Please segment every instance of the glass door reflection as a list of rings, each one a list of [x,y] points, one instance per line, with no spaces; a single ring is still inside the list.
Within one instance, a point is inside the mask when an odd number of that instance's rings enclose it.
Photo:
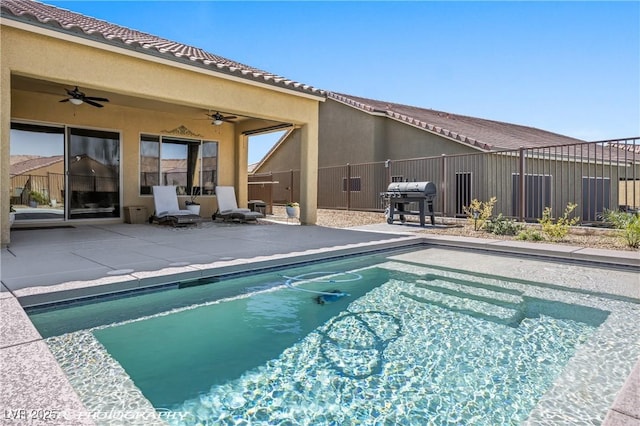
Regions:
[[[11,218],[17,223],[38,220],[64,220],[64,127],[59,127],[20,123],[11,123],[10,140],[10,185],[9,183]]]
[[[120,153],[119,133],[81,129],[69,129],[68,156],[68,196],[67,201],[70,219],[99,218],[113,218],[120,217],[120,171],[119,167]]]

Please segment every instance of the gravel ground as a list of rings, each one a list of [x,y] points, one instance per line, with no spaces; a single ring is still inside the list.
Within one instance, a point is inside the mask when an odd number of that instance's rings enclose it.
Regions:
[[[616,230],[587,227],[573,227],[570,232],[559,244],[596,248],[617,250],[640,251],[629,247]],[[318,209],[317,225],[338,228],[345,228],[387,222],[383,213],[354,211]],[[412,229],[417,233],[461,236],[513,240],[514,236],[500,236],[489,234],[484,231],[475,231],[473,225],[463,219],[443,218],[436,217],[436,224],[445,224],[447,228],[427,228],[418,230]],[[273,215],[268,215],[269,219],[286,222],[287,218],[284,207],[273,206]],[[408,216],[406,221],[419,223],[419,218],[414,216]],[[295,219],[289,219],[290,223]],[[542,241],[548,244],[549,241]]]

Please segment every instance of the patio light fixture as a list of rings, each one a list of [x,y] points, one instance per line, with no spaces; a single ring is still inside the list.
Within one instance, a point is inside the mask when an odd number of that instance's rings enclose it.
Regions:
[[[212,124],[216,126],[222,125],[224,121],[224,116],[218,112],[214,113],[216,114],[210,116],[213,120]]]

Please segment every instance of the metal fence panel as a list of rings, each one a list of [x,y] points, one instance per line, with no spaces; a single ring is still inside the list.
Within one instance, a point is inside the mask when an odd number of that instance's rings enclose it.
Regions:
[[[393,181],[432,181],[438,189],[434,207],[436,214],[451,217],[465,216],[464,209],[474,198],[484,202],[496,196],[494,213],[523,220],[534,221],[541,217],[546,207],[551,208],[553,217],[561,216],[569,202],[578,204],[575,215],[580,216],[583,223],[599,221],[606,210],[640,211],[640,138],[623,139],[537,148],[433,157],[324,167],[318,170],[318,208],[381,211],[386,207],[380,195]],[[299,198],[299,171],[269,173],[269,179],[280,182],[271,186],[273,203],[282,203]],[[259,174],[249,179],[259,179]]]
[[[348,176],[348,167],[346,165],[334,167],[323,167],[318,170],[318,207],[326,209],[347,209],[348,203],[347,192],[343,190],[343,180]]]

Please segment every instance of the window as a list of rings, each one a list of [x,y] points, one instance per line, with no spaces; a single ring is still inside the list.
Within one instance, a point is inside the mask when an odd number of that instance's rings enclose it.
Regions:
[[[217,162],[218,146],[217,142],[194,140],[169,137],[163,137],[147,135],[142,135],[140,142],[140,195],[151,194],[151,187],[155,185],[171,185],[176,186],[178,195],[194,195],[213,194],[217,179]]]
[[[350,180],[349,188],[347,190],[347,178],[343,178],[343,192],[351,191],[352,192],[357,192],[361,191],[361,178],[359,177],[351,177]]]
[[[159,185],[160,167],[160,138],[152,136],[142,136],[140,144],[140,194],[145,195],[150,195],[152,186]]]

